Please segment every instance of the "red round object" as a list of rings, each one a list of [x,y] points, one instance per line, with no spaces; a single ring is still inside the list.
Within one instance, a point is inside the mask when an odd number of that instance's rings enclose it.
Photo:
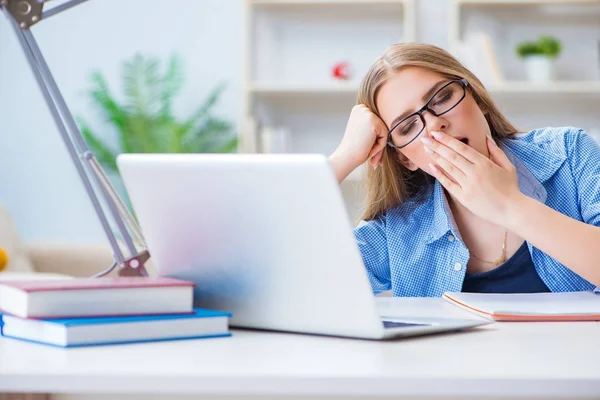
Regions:
[[[345,80],[349,79],[350,74],[350,70],[349,63],[347,62],[341,62],[334,64],[334,65],[332,69],[332,76],[337,79],[341,79]]]

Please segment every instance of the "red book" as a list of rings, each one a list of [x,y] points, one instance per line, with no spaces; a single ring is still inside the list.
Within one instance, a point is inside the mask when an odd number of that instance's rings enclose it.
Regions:
[[[103,316],[149,315],[193,312],[193,295],[194,283],[182,280],[163,277],[120,277],[118,278],[78,278],[68,279],[8,281],[0,282],[0,311],[24,318],[53,318]]]

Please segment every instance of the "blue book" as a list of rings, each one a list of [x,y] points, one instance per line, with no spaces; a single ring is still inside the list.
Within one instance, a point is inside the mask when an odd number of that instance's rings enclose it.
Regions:
[[[229,329],[229,319],[233,315],[230,313],[204,309],[194,309],[193,313],[179,314],[107,317],[33,319],[26,319],[6,314],[1,314],[0,331],[2,336],[60,347],[71,347],[171,340],[220,337],[231,336]]]

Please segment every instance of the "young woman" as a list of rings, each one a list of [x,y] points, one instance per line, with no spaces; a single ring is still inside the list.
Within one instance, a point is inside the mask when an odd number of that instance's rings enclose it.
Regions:
[[[423,44],[399,44],[393,46],[371,67],[360,87],[357,106],[352,109],[343,139],[329,159],[340,183],[354,169],[368,161],[370,165],[367,180],[367,207],[355,234],[375,293],[391,290],[394,296],[440,296],[446,291],[495,292],[505,293],[591,290],[600,285],[600,146],[582,130],[570,127],[538,129],[521,134],[500,112],[479,80],[447,52],[434,46]]]

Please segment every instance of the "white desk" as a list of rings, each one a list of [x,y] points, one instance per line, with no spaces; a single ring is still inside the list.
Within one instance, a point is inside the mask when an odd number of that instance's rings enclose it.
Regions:
[[[469,395],[495,398],[507,396],[550,398],[560,396],[575,397],[600,397],[600,322],[575,323],[499,323],[478,328],[471,331],[384,342],[290,334],[235,330],[232,338],[66,349],[60,349],[8,339],[0,339],[0,392],[103,393],[149,393],[246,396],[292,395],[317,396],[337,395],[342,397],[351,395],[413,397],[417,396],[462,398]],[[428,299],[428,315],[471,315],[439,299]],[[423,307],[422,299],[378,299],[385,304],[403,303],[405,309]],[[386,314],[403,315],[400,311],[388,305]]]

